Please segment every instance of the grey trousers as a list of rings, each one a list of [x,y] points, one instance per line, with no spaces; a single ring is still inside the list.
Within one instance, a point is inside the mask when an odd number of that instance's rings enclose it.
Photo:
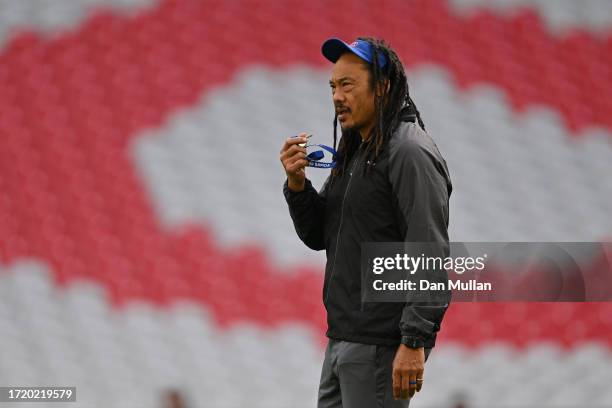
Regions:
[[[325,351],[325,357],[322,369],[318,397],[318,408],[408,408],[410,400],[394,400],[392,392],[392,364],[398,346],[381,346],[335,340],[330,339]],[[425,353],[426,361],[431,351],[431,348],[426,348]]]

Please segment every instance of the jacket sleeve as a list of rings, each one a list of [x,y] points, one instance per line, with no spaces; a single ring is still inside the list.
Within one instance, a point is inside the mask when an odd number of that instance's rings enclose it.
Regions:
[[[431,144],[417,142],[410,140],[403,140],[395,145],[391,152],[389,175],[396,201],[396,214],[404,242],[427,242],[436,244],[431,246],[431,255],[445,257],[449,255],[448,236],[448,203],[452,188],[446,165],[432,140]],[[431,344],[435,343],[435,335],[439,331],[442,320],[450,302],[450,292],[445,292],[438,295],[432,301],[413,303],[407,302],[403,309],[399,327],[402,335],[419,337]],[[436,280],[447,279],[446,270],[437,271]],[[428,138],[426,134],[420,134]]]
[[[325,219],[326,197],[326,190],[329,179],[328,178],[321,190],[321,194],[317,192],[310,180],[306,179],[305,187],[303,191],[299,192],[294,192],[289,189],[287,180],[284,184],[283,192],[288,205],[291,218],[298,236],[308,247],[314,250],[320,250],[325,249],[324,231]]]

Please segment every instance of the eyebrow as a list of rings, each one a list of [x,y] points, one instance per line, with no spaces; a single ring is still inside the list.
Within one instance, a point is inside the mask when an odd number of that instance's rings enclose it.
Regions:
[[[335,82],[339,83],[345,81],[345,80],[354,81],[354,79],[350,77],[347,76],[339,78],[336,82],[335,80]],[[329,82],[330,86],[334,84],[334,81],[332,80],[330,78]]]

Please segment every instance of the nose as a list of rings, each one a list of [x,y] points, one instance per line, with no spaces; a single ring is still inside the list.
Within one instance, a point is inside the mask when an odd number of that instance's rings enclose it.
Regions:
[[[332,95],[333,101],[336,105],[336,103],[341,103],[345,100],[343,92],[338,87],[332,90]]]

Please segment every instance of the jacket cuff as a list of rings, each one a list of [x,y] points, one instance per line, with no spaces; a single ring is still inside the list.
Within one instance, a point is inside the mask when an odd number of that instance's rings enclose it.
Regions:
[[[283,186],[283,193],[288,204],[298,204],[304,200],[307,193],[314,189],[310,180],[305,178],[305,183],[304,190],[297,192],[291,190],[288,186],[288,180],[286,179]]]
[[[440,324],[446,311],[448,304],[444,305],[428,305],[406,304],[403,310],[399,326],[400,331],[402,336],[418,337],[426,341],[434,337],[440,329]]]

